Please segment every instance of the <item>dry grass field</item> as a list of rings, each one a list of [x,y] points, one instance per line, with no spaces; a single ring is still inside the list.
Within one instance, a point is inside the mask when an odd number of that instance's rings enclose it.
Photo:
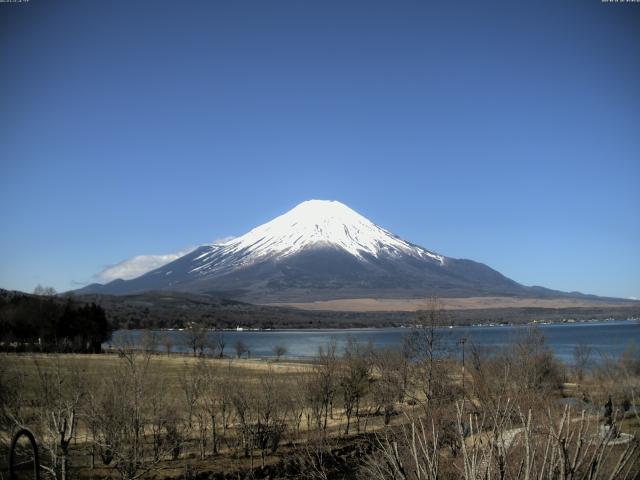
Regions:
[[[618,307],[628,305],[637,305],[639,302],[619,300],[598,300],[565,298],[553,299],[502,297],[471,297],[467,298],[440,298],[439,300],[445,310],[501,309],[506,308],[561,308]],[[293,307],[305,310],[322,311],[384,312],[412,312],[429,309],[431,298],[413,299],[389,299],[355,298],[301,303],[283,303],[269,304],[273,306]]]
[[[20,391],[16,393],[22,406],[20,418],[29,419],[20,424],[34,431],[39,441],[44,445],[57,442],[54,434],[36,425],[43,422],[36,406],[43,401],[43,379],[53,380],[53,385],[61,384],[65,401],[74,395],[69,386],[75,374],[82,380],[83,398],[77,406],[78,419],[69,453],[69,464],[73,466],[74,475],[85,478],[113,477],[118,475],[112,464],[107,466],[96,460],[91,460],[92,431],[88,417],[90,398],[108,396],[106,385],[122,377],[122,382],[145,391],[139,398],[147,424],[141,431],[146,456],[152,449],[154,426],[153,413],[156,403],[180,410],[179,428],[181,432],[179,462],[167,451],[149,467],[148,475],[158,478],[177,478],[192,472],[211,472],[224,475],[228,472],[251,471],[259,465],[261,469],[313,453],[305,446],[314,435],[323,411],[307,406],[305,388],[309,385],[314,367],[311,363],[229,358],[204,358],[187,355],[136,354],[135,363],[145,371],[141,379],[124,378],[127,374],[136,377],[127,366],[127,359],[115,353],[101,355],[79,354],[6,354],[0,356],[3,378],[20,379]],[[322,446],[351,445],[358,435],[378,431],[385,426],[384,416],[375,412],[376,406],[370,398],[360,406],[363,418],[353,422],[350,436],[344,434],[346,422],[341,400],[337,397],[324,418]],[[287,433],[278,449],[263,449],[264,457],[260,459],[258,441],[252,445],[250,455],[243,454],[245,429],[250,430],[262,420],[271,428],[280,423]],[[214,375],[220,383],[214,386],[217,408],[228,410],[215,420],[225,424],[219,426],[217,453],[212,456],[212,427],[207,416],[204,379],[209,374]],[[5,453],[12,432],[0,427],[1,458],[0,478],[8,474]],[[407,419],[402,415],[397,414],[388,420],[389,425],[398,425]],[[132,407],[131,399],[115,397],[119,400]],[[269,385],[275,385],[275,391],[263,392]],[[251,416],[246,422],[237,415]],[[413,409],[405,405],[401,410]],[[193,415],[187,413],[192,407]]]
[[[574,479],[562,473],[563,455],[587,463],[575,465],[585,473],[591,455],[603,455],[601,464],[588,467],[595,469],[594,479],[631,478],[640,465],[640,416],[637,396],[640,391],[640,359],[637,351],[592,371],[579,371],[559,365],[544,345],[544,339],[535,330],[498,356],[484,357],[482,352],[470,352],[464,376],[458,361],[433,356],[436,330],[422,329],[407,346],[405,354],[390,350],[376,351],[353,343],[341,354],[327,346],[312,363],[154,354],[131,350],[105,354],[0,354],[0,450],[0,479],[7,477],[6,450],[11,435],[20,426],[33,430],[42,450],[45,477],[54,480],[111,478],[124,480],[151,479],[345,479],[394,480],[399,467],[411,472],[430,471],[428,478],[477,480],[476,470],[490,468],[495,476],[505,467],[506,478],[518,478],[517,470],[526,458],[538,479]],[[607,417],[617,426],[602,438]],[[601,411],[609,396],[613,399],[610,415]],[[550,462],[558,468],[547,473],[540,469]],[[568,397],[574,407],[565,406],[563,397]]]
[[[108,372],[121,366],[122,361],[117,353],[97,355],[87,354],[69,354],[55,355],[30,353],[28,354],[17,354],[1,355],[0,360],[8,373],[19,372],[26,378],[25,391],[32,395],[35,390],[35,384],[38,380],[38,370],[52,373],[59,365],[64,371],[80,370],[90,387],[97,385],[106,377]],[[207,358],[206,361],[209,368],[225,372],[232,376],[254,381],[268,370],[279,376],[292,380],[296,374],[308,371],[312,366],[309,364],[294,362],[228,358],[223,359]],[[148,375],[162,378],[166,389],[165,395],[180,396],[180,379],[184,377],[185,371],[203,361],[197,356],[172,354],[168,356],[163,354],[152,354]]]

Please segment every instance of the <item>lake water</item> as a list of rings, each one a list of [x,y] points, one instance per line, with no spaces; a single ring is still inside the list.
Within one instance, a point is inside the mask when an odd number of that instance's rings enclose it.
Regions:
[[[365,344],[371,341],[375,347],[381,348],[385,347],[398,348],[402,345],[404,337],[411,331],[406,328],[371,329],[282,330],[266,331],[224,331],[226,343],[225,355],[234,355],[234,343],[240,339],[248,347],[251,357],[273,357],[272,348],[276,345],[285,345],[288,350],[285,357],[300,359],[314,357],[318,352],[319,347],[326,346],[333,338],[341,351],[350,336]],[[601,321],[574,323],[542,324],[536,327],[544,334],[546,342],[559,360],[566,363],[571,363],[576,345],[583,344],[592,348],[592,359],[596,361],[605,357],[618,356],[631,344],[636,344],[640,349],[640,320],[625,320],[623,321]],[[508,346],[527,326],[497,326],[475,326],[438,329],[447,348],[454,352],[459,350],[458,342],[463,337],[467,339],[467,348],[472,343],[484,348],[497,349]],[[189,348],[185,345],[185,334],[181,331],[171,330],[156,332],[160,335],[168,335],[172,336],[173,352],[188,352]],[[104,346],[115,345],[126,336],[136,344],[140,338],[141,331],[132,330],[128,331],[119,330],[114,333],[112,341]],[[162,350],[163,346],[159,345],[157,350]]]

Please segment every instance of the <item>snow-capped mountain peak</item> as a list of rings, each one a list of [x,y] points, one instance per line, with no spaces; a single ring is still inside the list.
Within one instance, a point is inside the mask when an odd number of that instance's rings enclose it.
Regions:
[[[248,264],[269,257],[285,257],[296,253],[304,249],[329,246],[341,249],[360,259],[368,255],[376,257],[382,253],[393,255],[402,254],[420,258],[428,257],[442,264],[444,257],[407,242],[375,224],[339,201],[317,200],[310,200],[301,203],[286,213],[264,224],[253,229],[244,235],[217,246],[214,251],[203,253],[199,259],[203,262],[193,270],[210,272],[210,265],[206,257],[216,257],[216,270],[227,265],[219,261],[221,254],[237,263],[240,259],[242,264]]]
[[[116,280],[105,285],[90,285],[82,293],[124,294],[154,290],[171,290],[221,295],[255,303],[311,301],[344,298],[423,298],[430,295],[449,296],[532,295],[530,290],[483,264],[469,260],[444,257],[408,242],[372,222],[338,201],[310,200],[239,237],[213,244],[201,246],[174,261],[129,280]]]

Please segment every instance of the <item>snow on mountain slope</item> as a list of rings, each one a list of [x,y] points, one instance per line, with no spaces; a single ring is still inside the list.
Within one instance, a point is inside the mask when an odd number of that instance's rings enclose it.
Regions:
[[[196,258],[199,264],[189,273],[210,273],[248,265],[266,258],[290,256],[308,248],[332,246],[343,250],[363,261],[367,254],[377,257],[381,254],[392,256],[406,255],[420,259],[429,259],[444,264],[444,257],[409,243],[377,225],[340,202],[321,200],[309,200],[298,205],[288,212],[250,231],[246,234],[223,244],[213,246],[211,250]]]

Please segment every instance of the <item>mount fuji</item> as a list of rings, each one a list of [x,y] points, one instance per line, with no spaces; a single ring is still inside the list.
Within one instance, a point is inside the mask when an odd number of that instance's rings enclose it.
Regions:
[[[121,295],[149,291],[166,290],[215,295],[256,303],[301,302],[356,298],[422,298],[435,295],[445,297],[505,296],[514,297],[556,297],[579,296],[537,287],[523,286],[485,265],[471,260],[450,258],[408,242],[379,226],[338,201],[310,200],[302,203],[286,213],[238,237],[220,244],[204,245],[169,263],[130,280],[117,279],[106,284],[93,284],[75,292]]]

